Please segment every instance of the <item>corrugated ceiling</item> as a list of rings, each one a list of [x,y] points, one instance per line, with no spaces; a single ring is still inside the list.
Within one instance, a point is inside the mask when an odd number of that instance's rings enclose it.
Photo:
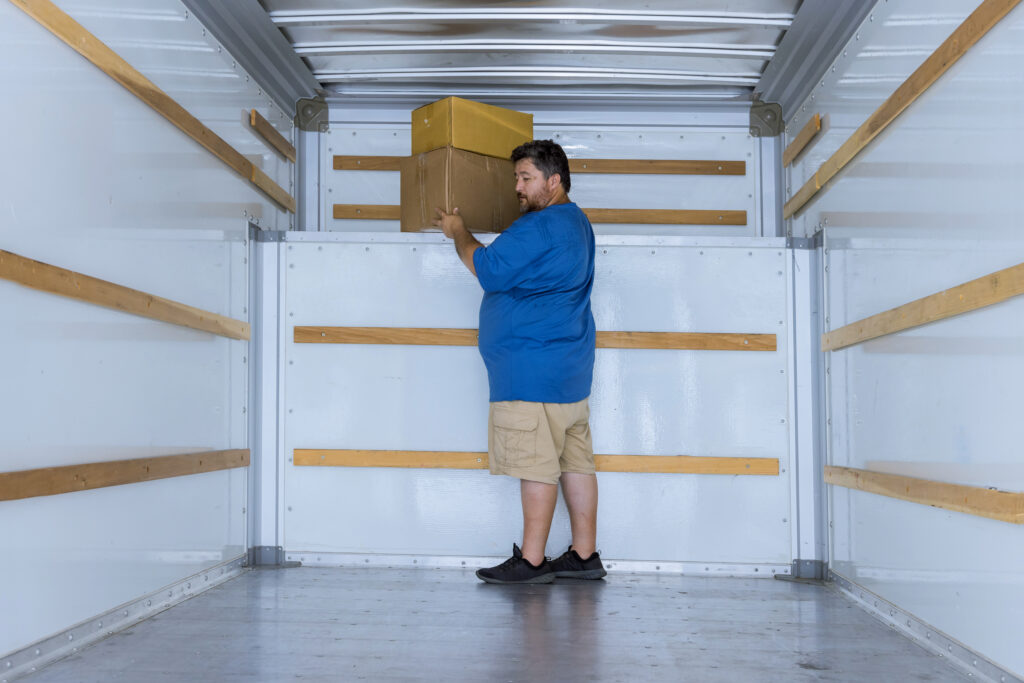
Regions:
[[[342,96],[431,95],[628,98],[750,102],[754,88],[795,16],[801,0],[650,0],[635,3],[570,0],[555,1],[466,3],[421,1],[367,8],[367,3],[350,0],[260,0],[264,8],[312,71],[315,78],[330,94]]]

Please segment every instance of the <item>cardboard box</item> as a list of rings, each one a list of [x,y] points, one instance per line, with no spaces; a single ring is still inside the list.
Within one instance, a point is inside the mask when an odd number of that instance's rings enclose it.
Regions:
[[[431,223],[439,207],[450,213],[457,206],[467,226],[472,232],[501,232],[520,216],[514,181],[514,165],[511,161],[460,150],[451,146],[402,159],[400,167],[401,193],[400,225],[403,232],[438,230]]]
[[[521,144],[533,139],[533,115],[450,96],[412,111],[412,154],[414,155],[449,146],[497,158],[508,159],[514,149]]]

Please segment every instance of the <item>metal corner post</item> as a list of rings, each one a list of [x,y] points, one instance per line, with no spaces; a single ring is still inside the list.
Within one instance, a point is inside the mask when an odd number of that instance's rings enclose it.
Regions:
[[[267,554],[263,549],[281,546],[278,513],[280,458],[279,445],[279,335],[280,317],[278,293],[280,276],[279,267],[281,244],[278,232],[258,231],[250,243],[253,253],[253,265],[251,287],[252,313],[250,430],[252,494],[248,506],[250,514],[248,543],[250,564],[264,564]]]
[[[824,419],[821,402],[822,354],[820,350],[821,316],[819,250],[815,248],[791,248],[792,294],[792,376],[791,385],[794,420],[792,478],[795,531],[793,553],[793,572],[800,578],[823,579],[828,560],[827,525],[823,475],[824,457],[822,433]]]

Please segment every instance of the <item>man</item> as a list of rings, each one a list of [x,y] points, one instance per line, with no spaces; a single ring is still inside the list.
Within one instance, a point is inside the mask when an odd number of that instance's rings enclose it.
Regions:
[[[458,255],[485,291],[480,309],[479,348],[488,370],[490,397],[488,452],[491,472],[520,478],[523,519],[522,550],[514,543],[512,558],[497,566],[478,570],[476,575],[487,583],[548,583],[559,577],[598,579],[606,574],[596,549],[597,486],[589,425],[589,404],[595,349],[595,325],[589,304],[594,274],[595,241],[592,228],[584,213],[568,197],[571,179],[564,149],[550,140],[535,140],[517,147],[510,156],[515,165],[515,187],[522,216],[485,248],[469,231],[455,208],[450,215],[439,209],[435,223],[455,244]],[[570,513],[572,544],[562,556],[550,561],[545,556],[545,548],[557,499],[559,481]]]

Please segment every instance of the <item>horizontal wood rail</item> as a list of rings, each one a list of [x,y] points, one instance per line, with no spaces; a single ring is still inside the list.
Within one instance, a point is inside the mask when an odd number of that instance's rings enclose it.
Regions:
[[[296,201],[252,163],[110,48],[49,0],[11,0],[11,2],[132,93],[263,192],[284,209],[293,213],[296,209]]]
[[[333,204],[333,217],[336,219],[360,219],[383,220],[399,220],[401,215],[400,205],[367,205]]]
[[[250,453],[248,449],[225,450],[101,462],[0,473],[0,501],[7,501],[143,482],[248,466],[250,462]]]
[[[679,210],[657,209],[625,209],[587,208],[583,210],[591,222],[598,223],[634,224],[723,225],[742,226],[747,224],[747,212],[728,210]]]
[[[811,119],[805,125],[798,134],[786,148],[783,153],[783,166],[788,167],[793,161],[815,137],[821,129],[821,121],[820,114],[815,113]]]
[[[619,159],[569,159],[570,173],[644,174],[699,175],[746,175],[746,161],[681,160]],[[333,160],[333,170],[399,171],[401,156],[372,156],[334,155]]]
[[[250,327],[248,323],[180,303],[52,265],[30,259],[0,249],[0,277],[31,288],[132,314],[223,336],[234,339],[246,340],[250,339]]]
[[[742,226],[747,224],[747,211],[716,210],[621,209],[595,209],[582,209],[593,223],[689,225],[727,225]],[[333,218],[341,219],[400,220],[400,205],[377,205],[333,204]]]
[[[297,466],[366,467],[389,467],[419,469],[488,469],[488,454],[484,452],[420,451],[317,449],[293,449],[293,462]],[[679,455],[669,456],[611,455],[595,455],[596,470],[602,472],[665,473],[670,474],[766,475],[773,476],[779,474],[779,461],[775,458],[711,457]]]
[[[957,315],[1001,302],[1024,293],[1024,263],[1022,263],[925,297],[833,330],[821,336],[822,351],[834,351],[865,341]]]
[[[400,171],[400,161],[407,157],[399,156],[367,156],[345,155],[333,155],[333,170],[340,170],[390,171]]]
[[[746,175],[746,161],[684,160],[626,159],[589,159],[575,158],[569,160],[570,173],[629,174],[699,175]]]
[[[818,191],[835,176],[979,40],[1022,0],[984,0],[952,33],[869,117],[815,173],[796,194],[785,203],[783,215],[788,219],[805,206]]]
[[[935,507],[1018,524],[1024,524],[1024,493],[1001,491],[988,488],[949,483],[846,467],[825,466],[826,483]]]
[[[372,344],[463,346],[476,346],[479,341],[477,329],[440,328],[360,327],[295,326],[293,338],[295,343]],[[775,334],[704,333],[597,331],[596,348],[692,350],[776,351],[778,346]]]
[[[295,164],[297,157],[295,147],[267,120],[255,109],[251,109],[250,114],[250,126],[269,144],[285,158]]]

